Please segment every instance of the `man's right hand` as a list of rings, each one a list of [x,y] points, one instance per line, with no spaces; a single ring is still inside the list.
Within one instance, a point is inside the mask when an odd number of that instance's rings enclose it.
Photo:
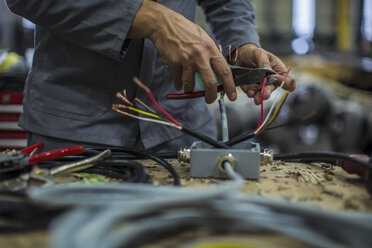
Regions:
[[[211,37],[200,27],[181,15],[160,4],[148,0],[144,0],[134,19],[127,38],[150,38],[153,42],[157,50],[172,71],[174,76],[174,82],[176,89],[180,90],[183,88],[185,92],[190,92],[194,90],[195,82],[195,72],[199,73],[204,84],[205,90],[205,101],[210,104],[216,99],[217,93],[217,85],[215,77],[215,73],[218,75],[224,85],[225,90],[228,97],[231,101],[235,100],[237,96],[231,70],[227,62],[219,50]]]

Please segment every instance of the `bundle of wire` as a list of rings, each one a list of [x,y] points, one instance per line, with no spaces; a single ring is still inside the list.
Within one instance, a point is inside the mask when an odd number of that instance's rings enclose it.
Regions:
[[[111,149],[111,156],[103,161],[97,163],[90,168],[83,171],[90,173],[104,174],[109,177],[131,182],[149,182],[151,181],[142,164],[127,160],[140,159],[150,159],[157,163],[169,171],[174,180],[174,185],[180,185],[180,178],[173,166],[160,156],[149,152],[127,147],[96,147],[94,148],[86,148],[83,154],[71,156],[66,156],[57,160],[40,163],[38,167],[47,169],[54,168],[57,166],[62,166],[64,163],[69,162],[82,160],[93,155],[96,155],[107,149]],[[170,154],[174,157],[177,155]]]
[[[269,128],[278,115],[287,98],[290,92],[287,90],[282,94],[284,84],[284,80],[281,84],[275,95],[271,106],[264,120],[264,102],[263,98],[264,94],[264,89],[268,78],[265,78],[262,84],[261,91],[261,114],[259,124],[253,132],[247,132],[237,136],[224,143],[229,146],[231,146],[253,137],[258,135],[262,133]],[[290,70],[288,70],[287,73],[288,74]],[[275,112],[274,110],[275,107]]]
[[[0,193],[0,233],[9,233],[30,231],[41,230],[45,230],[48,226],[52,220],[54,218],[67,209],[64,207],[52,207],[38,204],[30,200],[27,195],[22,193],[5,191],[1,190]]]
[[[142,245],[152,243],[164,237],[170,238],[172,234],[179,234],[188,230],[205,230],[229,233],[236,232],[248,234],[254,232],[272,232],[282,234],[317,247],[369,247],[372,242],[372,215],[360,213],[344,213],[327,211],[308,207],[294,203],[265,199],[260,197],[240,194],[238,191],[242,185],[242,178],[232,168],[230,163],[224,163],[224,169],[229,177],[233,179],[232,183],[205,189],[197,189],[163,186],[157,187],[141,184],[78,185],[74,184],[32,189],[29,193],[30,197],[37,201],[58,206],[75,206],[75,208],[57,220],[51,228],[51,238],[52,246],[56,248],[93,247],[138,247]]]
[[[126,96],[126,90],[117,93],[116,96],[126,104],[113,104],[112,109],[117,112],[126,116],[144,121],[147,121],[160,124],[169,126],[177,129],[187,134],[197,138],[215,147],[222,148],[228,148],[228,146],[223,143],[201,134],[190,129],[182,125],[178,122],[168,113],[159,105],[153,96],[151,90],[141,82],[138,78],[134,77],[133,80],[139,87],[145,90],[149,98],[154,105],[161,113],[161,115],[159,114],[153,109],[147,105],[137,98],[133,100],[138,103],[144,107],[147,111],[140,110],[134,107],[134,103],[129,100]],[[126,111],[127,110],[143,115],[143,116],[136,115]]]
[[[139,182],[146,183],[151,183],[151,178],[146,172],[143,165],[138,162],[129,160],[119,159],[121,160],[113,159],[108,160],[100,161],[93,166],[89,168],[82,170],[81,172],[91,173],[104,175],[113,178],[122,180],[126,182],[139,183]]]

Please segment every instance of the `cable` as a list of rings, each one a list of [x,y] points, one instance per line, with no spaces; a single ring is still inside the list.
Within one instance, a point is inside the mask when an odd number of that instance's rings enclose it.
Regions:
[[[289,161],[298,160],[302,162],[328,162],[340,167],[345,171],[350,174],[355,174],[363,178],[366,183],[367,190],[372,196],[372,165],[370,157],[363,155],[357,155],[356,157],[352,157],[356,155],[350,155],[341,153],[331,152],[319,152],[315,153],[314,152],[310,153],[296,153],[278,154],[274,154],[273,159],[278,160]],[[359,157],[359,159],[356,158]]]
[[[286,91],[282,97],[278,105],[278,106],[275,111],[268,124],[269,127],[271,124],[275,119],[279,113],[287,98],[289,94],[289,91]]]
[[[116,156],[112,156],[116,159],[122,159],[118,153],[121,152],[128,153],[134,155],[138,157],[150,159],[164,167],[165,169],[169,171],[172,176],[174,181],[174,185],[180,185],[180,178],[178,174],[171,164],[170,164],[165,160],[161,157],[155,154],[149,152],[127,147],[122,147],[118,148],[114,147],[109,147],[109,148],[113,153],[114,155],[116,152]],[[107,147],[103,148],[86,148],[87,153],[91,152],[95,153],[108,148],[105,148]]]
[[[121,159],[120,160],[114,159],[110,159],[102,161],[95,164],[94,166],[84,170],[82,172],[92,173],[104,175],[109,177],[118,179],[122,180],[126,182],[139,183],[139,182],[146,183],[151,182],[151,178],[146,172],[142,164],[139,163],[139,162]]]
[[[221,91],[220,95],[220,99],[218,101],[220,110],[221,120],[221,125],[222,141],[225,142],[229,140],[228,125],[227,117],[226,108],[224,101],[224,99],[225,91]],[[232,48],[230,47],[229,47],[230,49]]]
[[[82,155],[74,156],[68,156],[61,158],[57,161],[49,161],[46,163],[40,163],[38,167],[48,169],[55,168],[62,165],[67,161],[69,162],[78,161],[99,153],[107,149],[110,149],[112,155],[107,159],[108,161],[115,160],[141,159],[150,159],[157,163],[169,171],[173,178],[173,185],[180,185],[180,179],[178,174],[171,164],[166,161],[161,155],[164,155],[168,158],[177,158],[177,154],[170,153],[164,154],[157,154],[132,148],[126,147],[96,147],[92,148],[86,147],[84,152]],[[115,178],[120,177],[119,175],[110,174]],[[120,176],[124,179],[125,175]],[[113,173],[118,171],[113,170]],[[102,162],[105,163],[106,159]]]
[[[170,126],[179,130],[186,134],[188,134],[199,139],[204,142],[213,146],[213,147],[224,148],[229,148],[229,146],[228,146],[223,143],[208,137],[204,135],[194,131],[186,127],[182,126],[178,126],[174,124],[169,122],[152,119],[130,114],[122,111],[113,107],[113,109],[117,112],[130,117],[144,121],[147,121],[164,125]]]
[[[183,126],[179,123],[157,103],[152,94],[150,89],[142,83],[136,76],[133,80],[137,85],[145,90],[153,104],[168,118],[170,122],[162,120],[163,118],[156,114],[151,113],[140,110],[130,106],[126,106],[121,104],[113,104],[112,107],[113,110],[123,115],[143,121],[147,121],[164,125],[170,126],[179,130],[186,134],[190,135],[197,138],[214,147],[223,148],[230,148],[221,142],[220,142]],[[148,118],[135,115],[129,113],[121,110],[120,108],[126,108],[151,117],[151,118]],[[123,94],[118,92],[116,96],[128,104],[133,105],[126,97],[126,92],[127,91],[123,90]],[[156,118],[157,119],[152,119],[152,118]]]
[[[258,129],[254,131],[256,134],[258,133],[265,128],[266,124],[270,117],[276,103],[280,94],[280,93],[279,89],[278,91],[275,96],[271,107],[267,115],[267,116],[264,121],[259,127]],[[280,90],[284,84],[284,81],[283,81],[280,86],[279,88]],[[280,104],[279,102],[278,108],[276,108],[275,114],[279,108]],[[269,121],[273,120],[273,117],[272,119]],[[272,122],[268,123],[270,124]]]
[[[117,112],[124,115],[140,120],[145,121],[156,123],[173,127],[180,130],[182,129],[181,126],[176,125],[173,123],[169,123],[171,122],[164,121],[148,118],[143,117],[131,114],[123,111],[116,107],[118,106],[114,105],[113,105],[112,109]]]
[[[155,113],[157,112],[142,101],[136,97],[135,99],[134,97],[134,101],[138,102],[138,103],[144,107],[146,108],[144,109],[146,109],[153,113]]]
[[[262,82],[261,93],[261,114],[260,121],[258,125],[254,131],[255,132],[262,124],[264,116],[264,108],[263,104],[264,100],[263,98],[264,94],[264,90],[266,83],[267,79],[265,76],[263,83]]]
[[[138,108],[130,107],[131,106],[127,107],[128,109],[144,115],[148,115],[147,116],[155,118],[160,120],[164,120],[165,119],[160,116],[156,114],[151,113],[137,109]]]
[[[199,139],[204,142],[213,146],[213,147],[220,148],[230,149],[229,145],[227,145],[223,143],[213,139],[207,136],[201,134],[193,130],[183,126],[182,127],[181,131],[186,134],[188,134]]]
[[[288,236],[317,247],[337,247],[341,246],[362,247],[369,247],[372,241],[372,214],[341,213],[312,208],[290,202],[271,200],[255,196],[239,194],[238,189],[242,186],[240,176],[225,162],[226,173],[233,179],[232,183],[207,189],[197,189],[164,186],[158,187],[140,184],[121,184],[87,185],[73,184],[31,189],[29,193],[30,197],[36,201],[62,206],[76,206],[73,210],[55,221],[50,231],[52,246],[58,248],[93,247],[136,247],[156,241],[164,237],[169,238],[174,232],[178,233],[182,230],[205,230],[223,232],[258,232],[271,231]]]
[[[30,231],[41,230],[45,230],[48,226],[52,219],[67,209],[64,207],[51,207],[43,205],[38,204],[34,202],[30,201],[26,194],[22,193],[5,191],[0,191],[0,233],[9,233]]]
[[[149,97],[151,101],[159,111],[160,111],[173,123],[178,126],[181,126],[181,124],[179,123],[168,113],[159,105],[153,96],[152,93],[149,88],[142,83],[137,77],[134,77],[133,80],[138,86],[145,90]]]
[[[350,155],[342,153],[332,152],[311,152],[307,153],[294,153],[278,154],[274,154],[274,160],[281,160],[285,161],[294,160],[299,160],[308,162],[311,161],[316,161],[320,162],[322,161],[327,162],[336,160],[340,160],[340,159],[349,161],[363,167],[364,168],[370,170],[372,170],[372,165],[371,163],[367,163],[352,157]]]
[[[271,124],[275,119],[278,113],[280,112],[281,108],[285,101],[289,93],[289,91],[287,90],[282,97],[275,111],[268,124],[266,126],[267,121],[270,116],[274,106],[276,103],[279,92],[277,94],[275,98],[268,114],[264,122],[265,123],[262,123],[263,117],[263,92],[261,88],[261,118],[259,126],[253,131],[256,133],[256,134],[261,131],[262,132],[268,127],[271,125]],[[280,88],[281,90],[285,83],[285,80],[291,70],[291,67],[289,67],[285,74],[285,77],[281,84],[279,88]]]
[[[297,125],[305,121],[308,121],[314,117],[318,113],[314,110],[313,110],[309,112],[309,113],[302,117],[298,119],[291,122],[279,125],[272,127],[266,128],[265,131],[267,131],[283,127],[288,126],[292,126]],[[232,146],[239,143],[251,138],[252,138],[259,135],[253,132],[245,132],[231,139],[227,142],[225,142],[226,145],[231,146]],[[260,135],[262,133],[261,131]]]

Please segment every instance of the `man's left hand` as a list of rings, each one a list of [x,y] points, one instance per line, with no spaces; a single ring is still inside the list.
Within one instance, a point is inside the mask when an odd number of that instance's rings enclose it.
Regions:
[[[290,91],[295,91],[296,85],[294,78],[288,73],[288,68],[284,64],[278,57],[271,53],[253,44],[247,44],[238,48],[238,56],[235,65],[244,67],[259,68],[263,68],[265,67],[274,70],[277,74],[270,76],[278,80],[272,84],[265,87],[263,96],[264,100],[268,99],[273,91],[284,81],[283,88]],[[254,98],[254,101],[257,105],[260,104],[261,98],[260,85],[245,85],[241,86],[242,90],[246,93],[249,98]]]

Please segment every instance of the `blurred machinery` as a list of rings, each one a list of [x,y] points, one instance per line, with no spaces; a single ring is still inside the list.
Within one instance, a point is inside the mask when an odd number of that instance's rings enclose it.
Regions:
[[[357,153],[364,153],[368,154],[372,153],[372,115],[369,110],[372,108],[372,94],[368,91],[364,91],[345,86],[338,82],[319,76],[314,76],[314,74],[297,72],[295,75],[297,83],[297,87],[296,91],[290,94],[277,119],[271,126],[283,125],[283,127],[277,129],[269,130],[256,137],[257,141],[264,147],[272,149],[276,152],[317,151],[333,151]],[[227,104],[227,115],[229,120],[230,136],[232,138],[243,132],[250,131],[254,129],[258,121],[258,107],[254,105],[253,101],[241,95],[238,102],[233,104]],[[219,126],[219,115],[217,107],[212,106],[211,108],[216,118],[217,126]],[[265,111],[267,112],[272,98],[265,102]],[[311,118],[305,119],[308,114],[312,114]]]

